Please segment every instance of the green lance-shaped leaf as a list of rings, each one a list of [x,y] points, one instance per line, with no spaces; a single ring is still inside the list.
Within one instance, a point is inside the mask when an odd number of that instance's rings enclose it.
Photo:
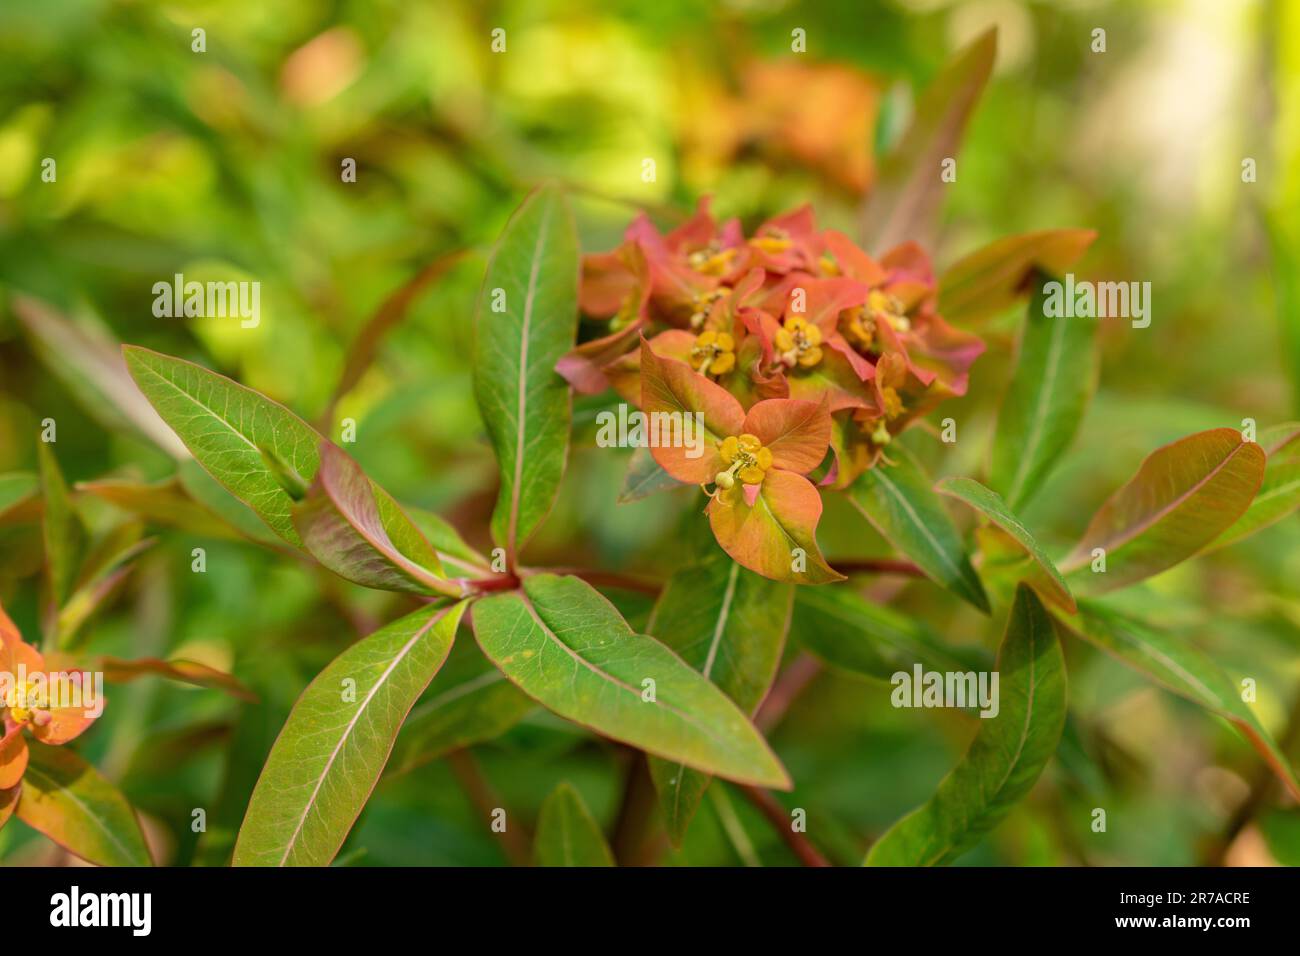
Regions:
[[[494,739],[514,726],[536,707],[535,702],[516,687],[487,660],[473,641],[462,641],[455,645],[446,663],[403,725],[387,769],[389,776],[404,773],[460,748]]]
[[[1061,565],[1066,574],[1076,573],[1073,582],[1075,592],[1100,593],[1122,587],[1158,573],[1198,553],[1243,515],[1261,486],[1266,458],[1259,444],[1244,442],[1240,433],[1227,427],[1193,434],[1156,450],[1144,461],[1134,478],[1112,495],[1093,518],[1077,546]],[[1106,571],[1088,573],[1095,549],[1103,550]]]
[[[1210,547],[1216,549],[1235,543],[1281,520],[1300,506],[1300,423],[1289,423],[1271,428],[1260,433],[1258,443],[1265,450],[1266,460],[1263,480],[1258,492],[1245,513],[1216,539]]]
[[[996,32],[991,29],[960,53],[943,70],[918,99],[914,117],[906,132],[882,163],[877,181],[863,210],[863,239],[868,251],[879,254],[909,239],[931,246],[944,192],[948,187],[941,175],[944,161],[956,157],[968,121],[990,75],[996,54]]]
[[[139,517],[151,524],[177,528],[191,534],[208,537],[240,539],[237,530],[191,496],[176,476],[156,482],[112,479],[76,483],[76,491],[91,495]]]
[[[1052,620],[1033,590],[1022,584],[1017,592],[997,661],[999,709],[996,717],[981,718],[979,729],[965,756],[940,784],[933,798],[890,828],[871,848],[865,864],[881,866],[933,866],[952,862],[973,847],[981,837],[999,823],[1029,791],[1056,748],[1065,721],[1067,693],[1064,661]]]
[[[744,713],[721,691],[656,639],[634,633],[606,598],[578,578],[544,574],[527,577],[521,591],[484,598],[476,604],[473,617],[475,635],[485,654],[525,693],[563,717],[655,755],[739,782],[785,789],[790,786],[788,775]]]
[[[889,453],[892,464],[880,463],[863,473],[848,489],[849,500],[898,551],[912,560],[931,578],[986,613],[991,608],[979,578],[970,563],[960,535],[920,465],[913,456],[900,446],[891,446]]]
[[[322,437],[284,406],[227,378],[195,364],[135,346],[123,346],[127,367],[141,391],[207,472],[250,508],[283,539],[300,548],[303,544],[292,522],[293,500],[270,462],[276,462],[309,484],[319,467],[319,447]]]
[[[152,866],[152,861],[135,813],[121,792],[92,766],[70,749],[29,741],[29,762],[24,775],[16,812],[18,818],[78,857],[100,866]]]
[[[776,582],[753,573],[727,558],[716,558],[675,573],[660,596],[646,628],[726,694],[746,713],[752,715],[770,688],[779,666],[789,624],[795,588],[792,584]],[[679,846],[710,782],[710,776],[673,761],[651,758],[649,766],[670,837]]]
[[[322,495],[332,503],[332,535],[324,534],[323,524],[312,524],[320,536],[309,548],[294,523],[295,502],[309,494],[321,468],[321,446],[336,447],[289,410],[251,389],[192,363],[133,346],[124,346],[127,366],[140,389],[205,470],[287,542],[312,553],[327,566],[346,577],[364,565],[367,586],[408,590],[453,591],[448,583],[432,584],[443,575],[436,553],[387,492],[371,481],[340,451],[320,483],[334,489],[336,496]],[[386,578],[373,568],[386,562],[400,564],[408,574],[394,571]],[[182,469],[182,479],[191,494],[202,485]]]
[[[511,568],[519,551],[544,518],[555,499],[566,462],[571,406],[569,386],[555,370],[556,362],[574,346],[577,322],[578,247],[575,228],[561,189],[550,184],[535,191],[515,213],[503,232],[488,267],[478,309],[473,365],[476,400],[500,465],[500,490],[490,525],[495,542],[505,548]]]
[[[949,648],[919,620],[868,600],[849,587],[797,588],[791,633],[803,646],[832,667],[859,676],[888,682],[898,672],[911,672],[914,665],[920,663],[926,670],[959,671],[986,669],[989,660],[967,648]]]
[[[1059,229],[1033,232],[999,239],[973,252],[952,265],[941,277],[939,285],[939,310],[950,323],[968,326],[1001,312],[1038,285],[1034,273],[1057,275],[1065,273],[1084,253],[1096,238],[1096,231],[1082,229]]]
[[[1150,680],[1226,719],[1255,749],[1296,799],[1300,799],[1300,782],[1287,758],[1245,702],[1231,678],[1210,658],[1186,640],[1164,633],[1144,622],[1113,609],[1098,601],[1080,601],[1077,616],[1062,617],[1071,633],[1095,645]]]
[[[325,866],[335,857],[379,779],[404,718],[444,662],[467,602],[448,608],[427,607],[390,624],[351,646],[322,671],[300,696],[270,753],[252,795],[235,848],[235,866]]]
[[[44,506],[43,529],[46,566],[51,588],[51,595],[56,605],[60,608],[70,595],[80,567],[86,543],[85,530],[71,500],[67,484],[49,443],[41,442],[37,446]]]
[[[1001,497],[978,482],[968,478],[948,478],[937,483],[936,490],[964,502],[978,511],[1013,538],[1032,558],[1042,573],[1033,577],[1029,583],[1039,589],[1042,597],[1070,611],[1075,610],[1075,601],[1061,574],[1030,532],[1008,507]]]
[[[534,842],[534,853],[537,865],[548,867],[608,867],[615,866],[613,856],[597,822],[576,790],[569,783],[563,782],[546,799],[541,806]]]
[[[1098,365],[1096,340],[1097,324],[1089,319],[1065,316],[1066,309],[1053,309],[1058,315],[1048,315],[1047,276],[1037,273],[1021,337],[1015,373],[1001,409],[993,444],[990,486],[1002,494],[1011,508],[1019,509],[1030,500],[1073,439],[1082,420],[1095,383]]]
[[[459,597],[460,587],[444,580],[441,565],[434,549],[396,503],[372,483],[354,460],[331,442],[323,441],[320,448],[320,466],[308,495],[293,508],[294,523],[307,550],[326,567],[348,580],[373,588],[423,594],[446,593]],[[389,529],[400,536],[401,546],[390,536]]]

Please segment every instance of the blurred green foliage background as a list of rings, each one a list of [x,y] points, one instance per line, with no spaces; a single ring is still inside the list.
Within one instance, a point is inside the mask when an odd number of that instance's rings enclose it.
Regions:
[[[489,245],[530,186],[549,176],[570,184],[585,251],[610,249],[638,206],[670,226],[704,194],[748,224],[811,200],[822,223],[852,231],[879,154],[898,138],[916,91],[959,46],[996,24],[1000,59],[948,189],[939,268],[995,237],[1041,228],[1086,226],[1100,235],[1079,271],[1091,278],[1152,282],[1155,314],[1149,330],[1105,325],[1101,384],[1073,453],[1024,517],[1047,544],[1068,545],[1096,507],[1155,446],[1204,427],[1278,424],[1300,411],[1300,7],[1284,0],[732,2],[153,2],[46,0],[0,6],[0,473],[33,470],[40,421],[58,421],[57,456],[70,479],[167,477],[173,462],[87,391],[77,363],[33,340],[11,307],[15,292],[41,297],[108,337],[197,360],[277,399],[337,438],[343,417],[358,422],[354,456],[402,501],[440,511],[481,546],[496,475],[471,394],[468,360],[475,299]],[[163,862],[224,863],[263,757],[300,689],[347,643],[402,610],[399,597],[368,592],[257,546],[163,530],[121,596],[86,628],[83,644],[109,654],[190,656],[232,669],[262,697],[256,706],[156,681],[114,688],[106,716],[79,745],[139,806]],[[1201,860],[1257,778],[1258,761],[1227,727],[1081,645],[1069,644],[1072,717],[1065,745],[1028,802],[964,861],[972,863],[1187,864]],[[975,729],[965,714],[892,710],[887,687],[822,672],[776,730],[772,742],[798,783],[785,805],[808,810],[810,837],[838,863],[857,863],[868,840],[930,793]],[[1156,578],[1126,599],[1211,652],[1233,677],[1258,678],[1260,718],[1280,733],[1300,687],[1300,524],[1293,517],[1251,540]],[[595,448],[590,421],[605,400],[579,403],[577,435],[561,502],[527,556],[531,563],[671,571],[700,520],[688,491],[616,506],[626,453]],[[444,760],[382,783],[339,861],[346,864],[500,864],[503,851]],[[539,711],[499,740],[474,749],[487,780],[526,827],[559,779],[572,779],[607,827],[615,817],[627,754]],[[967,398],[944,410],[962,424],[956,449],[921,443],[936,473],[979,475],[1008,368],[1015,313],[993,323]],[[155,318],[151,286],[180,272],[188,279],[252,278],[262,283],[262,323]],[[34,640],[39,533],[29,519],[0,518],[0,599]],[[924,618],[955,644],[994,645],[998,631],[927,583],[878,582],[870,593]],[[387,298],[441,257],[463,252],[443,276],[419,289],[354,388],[334,394],[359,335]],[[1233,843],[1232,861],[1300,863],[1300,815],[1270,808]],[[684,849],[663,857],[670,863],[735,864],[746,860],[707,801]],[[860,519],[829,500],[822,547],[831,558],[888,552]],[[60,855],[15,820],[0,835],[2,862],[55,862]],[[793,861],[748,803],[732,798],[733,810],[762,862]],[[100,534],[125,517],[85,495],[81,507]],[[190,549],[207,548],[207,574],[190,573]],[[1108,809],[1108,832],[1090,831],[1092,807]],[[192,809],[207,809],[208,832],[191,831]],[[791,53],[793,29],[806,30],[807,53]],[[1257,182],[1242,183],[1243,158],[1256,160]],[[491,52],[493,29],[505,29],[506,53]],[[356,160],[356,183],[340,181],[346,158]],[[1092,52],[1093,29],[1106,30],[1106,52]],[[56,160],[57,180],[41,180],[44,158]],[[645,602],[622,596],[634,624]],[[194,28],[205,30],[206,52],[192,50]]]

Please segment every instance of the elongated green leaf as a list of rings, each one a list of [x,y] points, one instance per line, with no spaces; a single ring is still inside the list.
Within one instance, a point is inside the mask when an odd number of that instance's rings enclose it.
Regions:
[[[1156,683],[1224,718],[1251,744],[1296,799],[1300,799],[1300,785],[1293,767],[1246,703],[1230,677],[1209,657],[1184,639],[1171,635],[1097,601],[1080,601],[1078,616],[1062,617],[1073,634],[1093,644]]]
[[[198,461],[223,486],[252,509],[275,532],[294,546],[303,546],[291,518],[293,500],[267,461],[271,455],[307,483],[314,479],[319,465],[320,434],[283,406],[227,378],[195,364],[135,346],[123,346],[127,366],[141,391]]]
[[[44,504],[43,531],[47,567],[53,600],[59,608],[69,596],[80,567],[86,543],[85,530],[73,506],[65,479],[49,444],[41,441],[38,445],[38,455]]]
[[[609,867],[614,865],[613,856],[597,822],[575,789],[568,782],[560,784],[541,805],[535,838],[534,851],[537,865],[548,867]]]
[[[384,768],[403,720],[445,659],[467,602],[448,608],[427,607],[398,620],[353,645],[324,669],[299,698],[269,755],[252,796],[234,849],[235,866],[321,866],[329,864],[343,843]]]
[[[1041,592],[1042,597],[1071,611],[1075,610],[1075,602],[1067,585],[1052,561],[1040,547],[1032,535],[1011,511],[1001,497],[978,482],[968,478],[947,478],[936,484],[936,490],[964,502],[981,513],[1008,534],[1031,556],[1043,573],[1029,582],[1036,586],[1042,580],[1048,585]]]
[[[460,588],[445,580],[436,552],[401,509],[366,477],[360,466],[335,445],[325,440],[320,447],[320,466],[309,495],[293,508],[293,520],[306,549],[323,565],[348,580],[370,587],[424,594],[447,593],[459,596]],[[404,546],[400,548],[390,536],[388,529],[400,530]],[[404,552],[420,555],[415,561]]]
[[[919,620],[868,600],[849,587],[801,587],[796,591],[792,634],[802,645],[831,666],[855,675],[888,681],[898,672],[910,672],[918,662],[927,670],[958,671],[986,669],[991,660],[984,660],[982,654],[963,648],[948,648]]]
[[[502,235],[488,267],[478,311],[474,357],[475,396],[500,466],[501,487],[490,525],[496,543],[506,548],[509,565],[514,568],[516,556],[553,504],[565,466],[569,437],[571,398],[567,383],[555,370],[556,362],[574,346],[577,324],[578,249],[575,228],[562,193],[557,186],[544,186],[533,193],[513,216]]]
[[[134,811],[117,788],[73,751],[65,747],[56,747],[29,740],[29,762],[24,775],[16,815],[27,824],[82,859],[101,866],[151,866],[152,861]]]
[[[901,447],[891,447],[889,454],[894,464],[881,463],[863,473],[848,489],[849,500],[898,551],[912,560],[931,578],[986,613],[990,607],[982,585],[967,556],[960,535],[918,462]]]
[[[660,596],[646,628],[726,694],[746,713],[752,715],[770,688],[779,665],[789,624],[795,588],[792,584],[776,582],[750,572],[728,558],[718,557],[675,573]],[[710,781],[710,776],[675,762],[651,758],[648,764],[671,839],[679,845]]]
[[[209,510],[246,538],[268,548],[287,552],[288,546],[250,507],[219,482],[192,457],[178,464],[176,479],[185,492],[196,502]]]
[[[1035,273],[1061,275],[1080,258],[1095,239],[1096,231],[1081,229],[1058,229],[1033,232],[999,239],[959,260],[941,277],[939,288],[939,310],[947,320],[959,325],[969,325],[1001,312],[1036,286]]]
[[[148,675],[157,676],[201,687],[220,689],[234,697],[248,701],[256,701],[257,697],[234,676],[199,662],[184,659],[164,660],[157,658],[144,658],[124,659],[108,656],[101,656],[93,660],[93,670],[103,673],[106,681],[113,683],[126,683]]]
[[[929,866],[950,863],[972,848],[980,838],[998,824],[1029,791],[1056,748],[1066,716],[1066,677],[1062,653],[1052,620],[1034,592],[1023,584],[1017,592],[997,661],[999,710],[997,716],[980,720],[980,728],[964,757],[941,783],[932,799],[896,823],[873,845],[867,857],[867,866]]]
[[[141,390],[206,471],[288,543],[310,551],[294,524],[295,497],[303,497],[320,472],[322,444],[330,443],[285,407],[216,373],[189,362],[133,346],[123,346],[127,365]],[[359,564],[371,570],[385,562],[401,562],[420,570],[420,584],[449,593],[450,585],[431,583],[442,576],[438,556],[392,498],[373,481],[358,477],[360,470],[340,451],[331,474],[320,479],[334,489],[335,521],[313,523],[320,536],[314,543],[325,557],[313,555],[337,573],[355,571]],[[393,587],[402,576],[395,573],[381,585],[378,571],[367,575],[367,586]],[[184,486],[196,495],[202,484],[182,468]],[[216,506],[210,496],[202,495],[203,504]],[[323,533],[326,525],[337,537]],[[228,520],[240,521],[234,513]]]
[[[425,538],[434,548],[440,561],[445,565],[449,565],[459,574],[478,577],[491,573],[488,559],[467,543],[452,524],[436,514],[420,508],[408,507],[406,513]]]
[[[1014,375],[1001,409],[993,445],[990,485],[1004,496],[1010,508],[1019,509],[1034,495],[1074,437],[1083,418],[1097,376],[1097,324],[1089,319],[1047,315],[1046,275],[1036,275]]]
[[[578,578],[542,574],[527,578],[521,591],[484,598],[475,606],[473,621],[476,638],[487,656],[524,692],[561,716],[655,755],[727,778],[768,787],[789,788],[789,778],[757,730],[736,705],[704,677],[653,638],[635,634],[608,601]]]
[[[457,749],[496,738],[511,728],[536,707],[535,702],[516,687],[486,659],[473,641],[461,641],[454,646],[448,660],[402,727],[387,771],[391,776],[404,773]]]
[[[1261,486],[1266,457],[1258,444],[1244,442],[1237,430],[1222,428],[1194,434],[1158,449],[1144,461],[1134,478],[1111,496],[1091,521],[1078,545],[1062,564],[1064,572],[1080,571],[1074,582],[1075,592],[1098,593],[1113,590],[1163,571],[1202,550],[1243,515]],[[1098,547],[1105,553],[1105,573],[1087,573],[1088,563]]]
[[[877,182],[863,210],[863,240],[868,252],[881,253],[909,239],[932,246],[945,183],[941,177],[943,160],[956,157],[968,121],[990,75],[996,52],[996,31],[990,30],[961,52],[941,72],[918,99],[914,117],[899,143],[882,162]]]

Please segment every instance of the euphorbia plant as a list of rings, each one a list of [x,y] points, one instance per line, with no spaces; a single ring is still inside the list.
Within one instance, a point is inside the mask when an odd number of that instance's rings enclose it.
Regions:
[[[582,252],[564,190],[543,185],[524,201],[502,233],[483,278],[472,363],[478,408],[500,475],[490,522],[465,536],[440,517],[399,504],[344,450],[282,405],[200,365],[128,345],[124,361],[135,384],[201,467],[256,514],[287,549],[359,585],[402,594],[416,608],[351,645],[307,685],[270,751],[241,826],[233,858],[237,865],[326,865],[337,855],[379,778],[501,735],[537,704],[581,728],[645,754],[668,837],[680,843],[715,776],[737,784],[759,804],[794,782],[754,717],[781,675],[787,646],[798,646],[835,667],[878,682],[922,667],[946,672],[997,669],[1002,697],[933,797],[874,841],[867,863],[932,865],[957,859],[1026,795],[1061,742],[1068,709],[1062,636],[1085,640],[1235,725],[1294,793],[1300,792],[1289,763],[1222,671],[1202,653],[1100,597],[1279,520],[1300,502],[1294,457],[1300,426],[1281,426],[1252,440],[1221,427],[1160,447],[1100,509],[1060,566],[1019,515],[1069,445],[1086,407],[1096,368],[1095,326],[1044,310],[1042,283],[1081,258],[1093,234],[1063,229],[1001,239],[936,272],[931,257],[939,189],[937,160],[955,151],[969,109],[992,66],[991,37],[962,54],[921,100],[915,122],[884,166],[858,237],[820,226],[808,205],[753,226],[715,219],[707,199],[683,225],[665,232],[637,214],[615,250]],[[685,546],[674,574],[647,584],[646,568],[539,568],[524,560],[558,495],[571,456],[573,396],[611,393],[645,413],[702,422],[700,446],[656,444],[629,464],[635,492],[697,486],[682,510],[717,542]],[[933,480],[921,462],[946,448],[922,424],[950,398],[999,384],[981,377],[983,320],[1028,300],[985,474]],[[856,587],[862,570],[901,572],[947,590],[989,618],[988,636],[1002,641],[996,663],[944,639]],[[534,853],[540,863],[615,859],[576,790],[561,786],[541,810]],[[824,556],[816,532],[828,496],[840,496],[896,550],[892,557]],[[655,593],[650,617],[636,628],[609,597],[630,579]],[[471,628],[477,652],[447,664],[452,645]],[[951,498],[977,523],[967,534]],[[492,541],[485,555],[464,538]],[[818,858],[803,839],[801,858]]]

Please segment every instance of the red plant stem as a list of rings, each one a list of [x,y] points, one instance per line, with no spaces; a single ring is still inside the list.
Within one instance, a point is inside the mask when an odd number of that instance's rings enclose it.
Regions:
[[[445,758],[470,802],[486,823],[491,821],[496,809],[504,809],[501,800],[483,774],[468,748],[450,752]],[[529,850],[530,840],[516,817],[507,810],[505,831],[497,835],[501,837],[502,849],[511,864],[517,866],[528,866],[532,862]]]
[[[751,786],[740,786],[741,791],[771,824],[777,833],[805,867],[830,867],[830,863],[807,839],[805,835],[792,830],[790,815],[780,803],[767,791]]]
[[[513,590],[519,587],[521,580],[514,574],[500,574],[489,578],[459,579],[461,583],[470,589],[470,596],[506,590]]]
[[[923,577],[924,573],[918,566],[911,562],[897,559],[857,559],[832,562],[832,566],[842,574],[863,573],[880,573],[897,574],[916,577]]]

